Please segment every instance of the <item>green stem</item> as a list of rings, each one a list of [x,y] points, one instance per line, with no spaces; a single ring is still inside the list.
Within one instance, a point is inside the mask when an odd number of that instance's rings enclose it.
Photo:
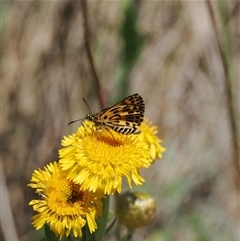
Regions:
[[[102,241],[104,237],[105,233],[108,220],[109,206],[109,198],[110,200],[109,196],[105,196],[107,197],[102,200],[103,202],[103,214],[99,219],[99,225],[96,235],[96,241]]]
[[[131,241],[132,238],[134,233],[135,229],[128,228],[127,233],[126,240],[124,241]]]

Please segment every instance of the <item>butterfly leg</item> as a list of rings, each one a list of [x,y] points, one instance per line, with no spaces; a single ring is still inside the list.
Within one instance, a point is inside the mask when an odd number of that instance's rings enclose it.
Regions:
[[[97,137],[98,140],[100,140],[98,132],[101,128],[99,125],[95,124],[94,123],[95,130]]]
[[[118,144],[111,131],[113,130],[108,127],[102,124],[99,125],[95,125],[96,127],[96,132],[98,139],[99,140],[100,140],[98,132],[99,130],[103,130],[104,129],[108,131],[108,133],[110,133],[112,137],[113,141],[114,139],[115,144]]]
[[[116,145],[117,144],[118,144],[112,133],[112,129],[106,126],[103,127],[111,134],[111,135]]]

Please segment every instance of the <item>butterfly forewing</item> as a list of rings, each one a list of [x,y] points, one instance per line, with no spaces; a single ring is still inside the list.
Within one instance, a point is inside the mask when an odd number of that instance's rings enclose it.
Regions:
[[[108,127],[119,133],[126,134],[136,134],[140,132],[137,128],[142,123],[144,115],[145,107],[144,102],[142,98],[139,94],[134,94],[122,100],[116,104],[111,107],[105,108],[99,115],[97,119],[95,122],[100,125]]]

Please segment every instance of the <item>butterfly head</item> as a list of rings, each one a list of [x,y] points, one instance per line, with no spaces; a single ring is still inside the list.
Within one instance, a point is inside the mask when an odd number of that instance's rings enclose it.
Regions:
[[[98,119],[98,115],[95,113],[90,113],[86,115],[85,119],[87,119],[91,121],[96,121]]]

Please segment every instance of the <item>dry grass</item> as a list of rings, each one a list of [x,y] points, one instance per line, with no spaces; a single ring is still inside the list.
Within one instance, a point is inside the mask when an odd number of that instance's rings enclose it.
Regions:
[[[151,168],[143,173],[147,183],[143,188],[155,197],[158,203],[158,217],[151,227],[137,231],[135,240],[182,240],[186,241],[199,240],[237,240],[239,224],[239,196],[234,180],[234,172],[236,168],[234,162],[232,138],[234,134],[239,135],[232,132],[225,83],[226,77],[209,9],[205,1],[141,1],[137,8],[139,31],[144,38],[144,44],[124,83],[121,77],[124,70],[124,64],[122,60],[123,42],[119,30],[124,22],[124,2],[100,1],[89,1],[89,18],[91,30],[91,46],[98,74],[108,103],[115,102],[117,97],[137,92],[144,97],[146,104],[146,116],[159,126],[159,134],[164,140],[164,146],[168,149],[164,156],[163,160],[155,162]],[[96,87],[89,66],[83,36],[83,20],[80,2],[54,1],[22,2],[2,2],[1,58],[2,84],[2,123],[1,127],[3,171],[5,175],[17,232],[22,241],[31,239],[26,234],[32,229],[31,222],[32,211],[28,204],[34,194],[26,186],[34,169],[41,167],[53,160],[57,160],[62,136],[67,135],[75,130],[76,126],[67,127],[67,123],[71,120],[85,116],[88,111],[82,100],[85,96],[94,112],[99,110]],[[222,48],[227,59],[229,75],[232,84],[233,102],[237,117],[239,114],[239,75],[239,2],[226,1],[225,13],[220,11],[219,2],[213,1],[212,5]],[[222,17],[226,18],[226,27],[222,21]],[[113,240],[110,234],[108,240]]]

